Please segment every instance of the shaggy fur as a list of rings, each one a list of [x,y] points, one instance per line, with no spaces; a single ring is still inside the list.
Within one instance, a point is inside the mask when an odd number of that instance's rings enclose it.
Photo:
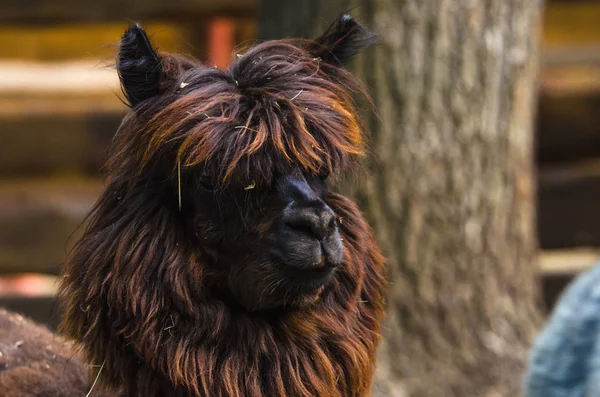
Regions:
[[[140,25],[130,28],[123,37],[118,66],[124,92],[132,107],[116,135],[107,168],[107,186],[92,212],[85,233],[65,266],[62,288],[66,313],[62,327],[68,336],[80,342],[88,363],[105,363],[101,376],[102,387],[112,391],[122,388],[124,396],[285,397],[348,397],[369,395],[384,304],[383,260],[369,228],[356,206],[349,199],[327,190],[328,173],[345,171],[363,151],[363,135],[353,96],[363,91],[342,65],[365,46],[372,44],[374,36],[348,16],[342,16],[319,40],[285,40],[260,43],[241,55],[224,71],[176,56],[156,53]],[[288,226],[282,220],[294,207],[299,193],[324,215],[335,214],[335,225],[328,224],[322,247],[324,263],[310,263],[314,243],[306,234],[321,232],[313,224]],[[286,273],[291,270],[305,274],[305,270],[330,274],[318,283],[304,283]]]
[[[16,314],[0,309],[0,397],[54,397],[85,396],[90,387],[87,382],[86,375],[82,361],[74,352],[71,344],[56,336],[46,329],[31,322]]]

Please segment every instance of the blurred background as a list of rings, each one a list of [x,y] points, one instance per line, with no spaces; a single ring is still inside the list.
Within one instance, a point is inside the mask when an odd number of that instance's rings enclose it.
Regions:
[[[59,318],[55,302],[56,278],[68,250],[80,235],[77,229],[102,188],[101,169],[109,143],[127,109],[120,101],[118,79],[111,67],[118,40],[130,22],[124,15],[143,24],[160,50],[186,53],[210,64],[226,67],[235,46],[257,39],[257,0],[142,0],[122,2],[115,0],[0,0],[0,304],[54,327]],[[536,117],[537,211],[540,272],[546,308],[551,308],[557,296],[573,277],[593,264],[600,254],[600,108],[600,1],[548,1],[544,15],[538,112]]]

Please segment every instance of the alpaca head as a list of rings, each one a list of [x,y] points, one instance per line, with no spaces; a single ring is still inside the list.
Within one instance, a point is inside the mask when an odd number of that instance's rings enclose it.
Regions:
[[[107,378],[114,384],[127,382],[124,372],[139,368],[131,378],[141,379],[139,363],[165,377],[172,386],[218,396],[217,390],[238,391],[243,395],[343,395],[366,390],[370,379],[383,303],[382,261],[367,224],[351,201],[328,190],[328,176],[348,169],[363,152],[362,130],[353,96],[362,92],[344,66],[358,51],[374,42],[374,35],[348,16],[341,16],[318,40],[268,40],[238,55],[228,69],[222,70],[171,54],[158,54],[140,25],[133,26],[123,35],[117,67],[124,94],[132,108],[116,135],[107,169],[107,187],[93,211],[87,230],[65,266],[63,287],[66,303],[65,332],[83,342],[89,359],[108,363]],[[312,362],[315,367],[298,376],[314,386],[275,380],[296,367],[295,361]],[[224,368],[222,378],[198,377],[205,367]],[[263,385],[260,373],[274,371]],[[244,383],[256,378],[257,385]]]
[[[373,39],[373,35],[348,16],[343,16],[320,38],[313,43],[279,41],[263,43],[240,55],[226,71],[156,53],[140,25],[130,28],[123,38],[118,67],[124,93],[134,109],[134,115],[122,126],[130,141],[114,161],[121,178],[137,170],[142,181],[166,181],[161,187],[165,205],[181,213],[187,236],[206,259],[222,294],[249,309],[259,310],[306,303],[314,299],[344,262],[344,248],[338,229],[339,217],[326,202],[327,179],[331,172],[341,172],[362,150],[361,131],[349,92],[341,83],[351,81],[340,66]],[[122,165],[129,162],[131,168],[123,170]]]

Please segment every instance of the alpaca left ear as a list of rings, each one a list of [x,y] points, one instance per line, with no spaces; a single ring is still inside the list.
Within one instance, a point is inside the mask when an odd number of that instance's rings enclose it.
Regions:
[[[132,107],[145,100],[159,94],[161,86],[161,80],[163,76],[162,63],[161,57],[153,47],[147,35],[142,26],[136,23],[125,32],[121,40],[117,63],[117,68],[123,92]]]
[[[325,33],[315,40],[315,45],[312,51],[313,55],[319,58],[323,61],[338,66],[343,66],[349,62],[352,58],[366,48],[376,43],[378,39],[376,34],[370,31],[349,15],[343,13],[326,31]]]

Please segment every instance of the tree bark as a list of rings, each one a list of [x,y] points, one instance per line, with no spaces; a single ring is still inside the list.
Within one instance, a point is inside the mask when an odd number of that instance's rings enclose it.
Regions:
[[[350,184],[352,192],[369,219],[390,264],[391,279],[385,340],[381,350],[374,396],[446,397],[485,396],[518,396],[520,389],[522,372],[528,349],[541,319],[537,304],[536,272],[536,232],[534,228],[533,137],[532,128],[535,109],[539,19],[542,3],[528,0],[448,0],[262,0],[260,32],[263,39],[295,36],[314,37],[342,11],[347,11],[381,35],[381,44],[358,59],[353,67],[373,96],[378,115],[366,116],[374,155],[365,165],[370,177],[356,179]]]

